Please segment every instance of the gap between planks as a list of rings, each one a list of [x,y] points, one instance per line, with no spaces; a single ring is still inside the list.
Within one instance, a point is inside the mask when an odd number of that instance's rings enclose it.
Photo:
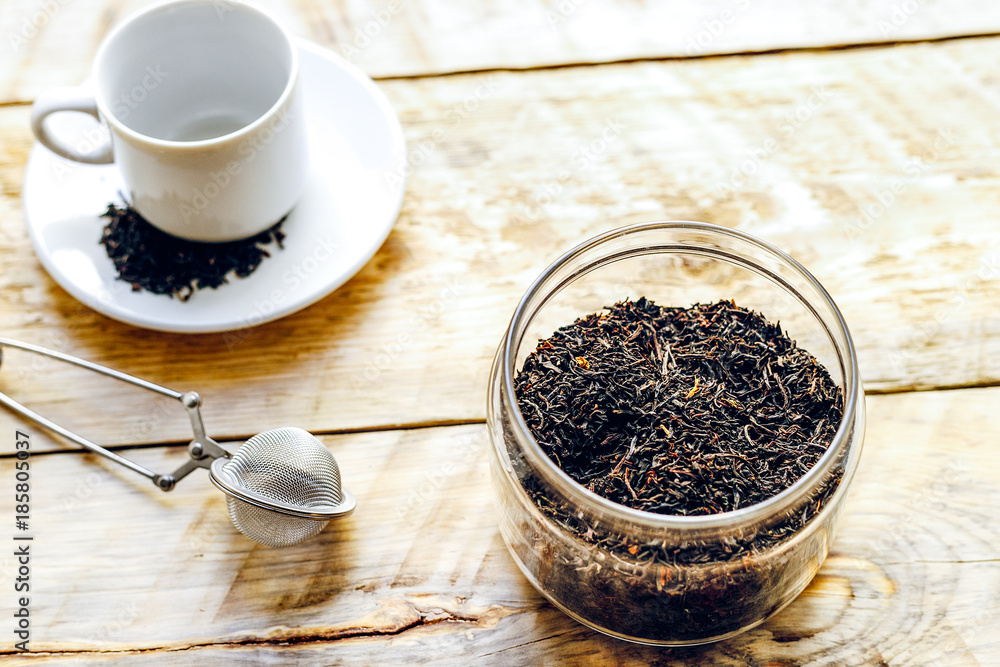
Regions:
[[[693,61],[715,60],[756,56],[781,55],[803,53],[817,53],[862,50],[881,50],[900,46],[941,43],[957,41],[988,39],[1000,37],[1000,31],[916,38],[903,40],[864,42],[811,46],[785,47],[766,49],[685,55],[646,56],[590,61],[584,60],[571,62],[534,65],[522,67],[512,66],[503,66],[449,70],[441,72],[382,76],[372,76],[372,80],[385,82],[427,79],[499,72],[526,72],[654,62]]]
[[[338,429],[310,432],[319,438],[358,434],[398,431],[412,431],[438,428],[485,425],[486,419],[456,419],[452,420],[436,420],[424,422],[366,427]],[[141,450],[165,447],[187,447],[191,440],[103,446],[107,450],[117,452],[133,450]],[[93,454],[90,450],[80,447],[68,445],[66,449],[32,452],[32,458],[60,454]],[[227,435],[222,437],[215,437],[208,435],[221,444],[230,443],[245,442],[256,434]],[[0,460],[15,458],[16,453],[0,453]],[[62,440],[58,435],[50,434],[55,439]],[[36,427],[33,422],[26,422]],[[38,428],[45,430],[43,426]]]
[[[315,436],[321,438],[356,434],[398,431],[410,431],[451,427],[486,425],[486,419],[456,419],[454,420],[436,420],[432,421],[319,431],[311,432]],[[1000,381],[968,384],[935,386],[927,385],[900,387],[885,389],[865,389],[865,396],[888,396],[900,394],[981,389],[1000,387]],[[158,448],[163,447],[186,447],[190,440],[108,446],[104,448],[115,452]],[[66,454],[87,454],[92,452],[83,448],[75,447],[68,447],[62,450],[42,451],[32,454],[33,457]],[[213,438],[220,443],[244,442],[257,434],[240,434]],[[14,453],[0,454],[0,460],[14,458]]]
[[[879,50],[908,45],[943,43],[958,41],[989,39],[1000,37],[1000,31],[916,38],[903,40],[864,42],[811,46],[787,47],[689,55],[648,56],[594,61],[586,60],[519,67],[513,66],[503,66],[447,70],[440,72],[377,76],[371,76],[373,81],[384,82],[430,79],[498,72],[526,72],[654,62],[714,60],[755,56],[782,55],[800,53],[817,53],[860,50]],[[34,101],[20,100],[0,101],[0,108],[30,106]]]
[[[885,389],[877,388],[869,388],[864,390],[865,396],[884,395],[891,395],[911,393],[937,392],[942,391],[953,391],[969,389],[983,389],[992,388],[1000,386],[1000,381],[986,381],[979,383],[967,383],[948,385],[935,385],[925,384],[894,387]]]

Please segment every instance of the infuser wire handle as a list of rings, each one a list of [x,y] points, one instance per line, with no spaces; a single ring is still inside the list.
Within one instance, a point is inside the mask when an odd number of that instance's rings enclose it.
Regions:
[[[2,360],[3,347],[11,347],[39,354],[81,367],[180,401],[188,413],[194,436],[188,448],[190,458],[171,474],[161,475],[90,441],[38,414],[0,392],[0,402],[10,409],[50,430],[151,480],[163,491],[171,491],[178,481],[197,468],[210,468],[212,460],[222,457],[230,457],[229,453],[206,434],[200,412],[201,398],[196,392],[179,392],[95,363],[43,347],[6,338],[0,336],[0,364]]]

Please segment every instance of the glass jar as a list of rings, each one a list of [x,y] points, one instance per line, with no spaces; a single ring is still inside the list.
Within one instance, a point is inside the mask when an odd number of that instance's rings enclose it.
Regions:
[[[717,641],[751,629],[792,601],[808,584],[824,561],[860,456],[864,430],[864,400],[854,347],[846,324],[829,294],[806,269],[782,251],[743,233],[703,222],[663,222],[634,225],[608,232],[571,249],[544,271],[521,299],[497,353],[490,378],[488,420],[491,443],[491,484],[500,516],[500,530],[514,560],[535,588],[571,617],[603,633],[634,642],[663,645],[688,645]],[[730,300],[781,324],[787,335],[824,365],[843,394],[843,418],[828,449],[811,469],[786,490],[758,504],[714,515],[670,516],[628,508],[593,493],[570,478],[544,453],[521,417],[514,389],[515,374],[536,345],[557,329],[622,300],[644,297],[663,307]]]

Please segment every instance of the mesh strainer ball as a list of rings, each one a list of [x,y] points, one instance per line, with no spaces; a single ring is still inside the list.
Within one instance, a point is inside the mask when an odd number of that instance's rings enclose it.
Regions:
[[[340,473],[336,460],[323,443],[302,428],[284,427],[264,432],[249,439],[232,458],[219,458],[212,463],[210,476],[213,483],[226,493],[228,512],[235,527],[246,536],[262,544],[277,547],[293,545],[319,533],[331,519],[348,514],[354,509],[355,501],[349,492],[341,487]]]

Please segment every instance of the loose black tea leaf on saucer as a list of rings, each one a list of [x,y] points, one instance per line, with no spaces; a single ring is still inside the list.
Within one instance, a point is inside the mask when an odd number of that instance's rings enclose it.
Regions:
[[[133,291],[145,290],[155,294],[176,296],[182,301],[187,301],[197,289],[216,288],[228,282],[230,272],[243,279],[248,276],[271,254],[264,246],[275,243],[280,250],[285,234],[281,230],[284,218],[268,229],[250,238],[231,242],[207,243],[185,240],[166,233],[153,226],[130,206],[120,207],[110,204],[103,216],[109,219],[103,230],[101,242],[114,264],[120,279],[131,284]]]
[[[793,484],[813,466],[826,450],[842,418],[842,395],[824,367],[760,315],[727,302],[683,308],[662,308],[643,298],[616,304],[605,313],[589,315],[559,330],[527,358],[515,384],[519,405],[530,431],[548,455],[575,480],[596,493],[628,507],[662,514],[703,515],[735,510],[766,500]]]
[[[559,329],[528,356],[514,381],[518,408],[529,430],[548,457],[580,485],[623,506],[666,515],[709,515],[742,509],[774,496],[806,474],[826,452],[843,417],[843,393],[820,363],[760,315],[726,301],[687,308],[664,308],[644,298],[619,303]],[[715,538],[660,531],[637,534],[566,499],[527,458],[519,455],[506,434],[514,474],[548,526],[525,519],[518,527],[527,537],[514,545],[519,559],[537,576],[538,586],[578,615],[620,635],[667,641],[699,641],[740,631],[789,602],[788,591],[815,572],[830,540],[828,524],[806,532],[842,484],[846,455],[840,451],[827,472],[792,509],[749,528],[730,531]]]

